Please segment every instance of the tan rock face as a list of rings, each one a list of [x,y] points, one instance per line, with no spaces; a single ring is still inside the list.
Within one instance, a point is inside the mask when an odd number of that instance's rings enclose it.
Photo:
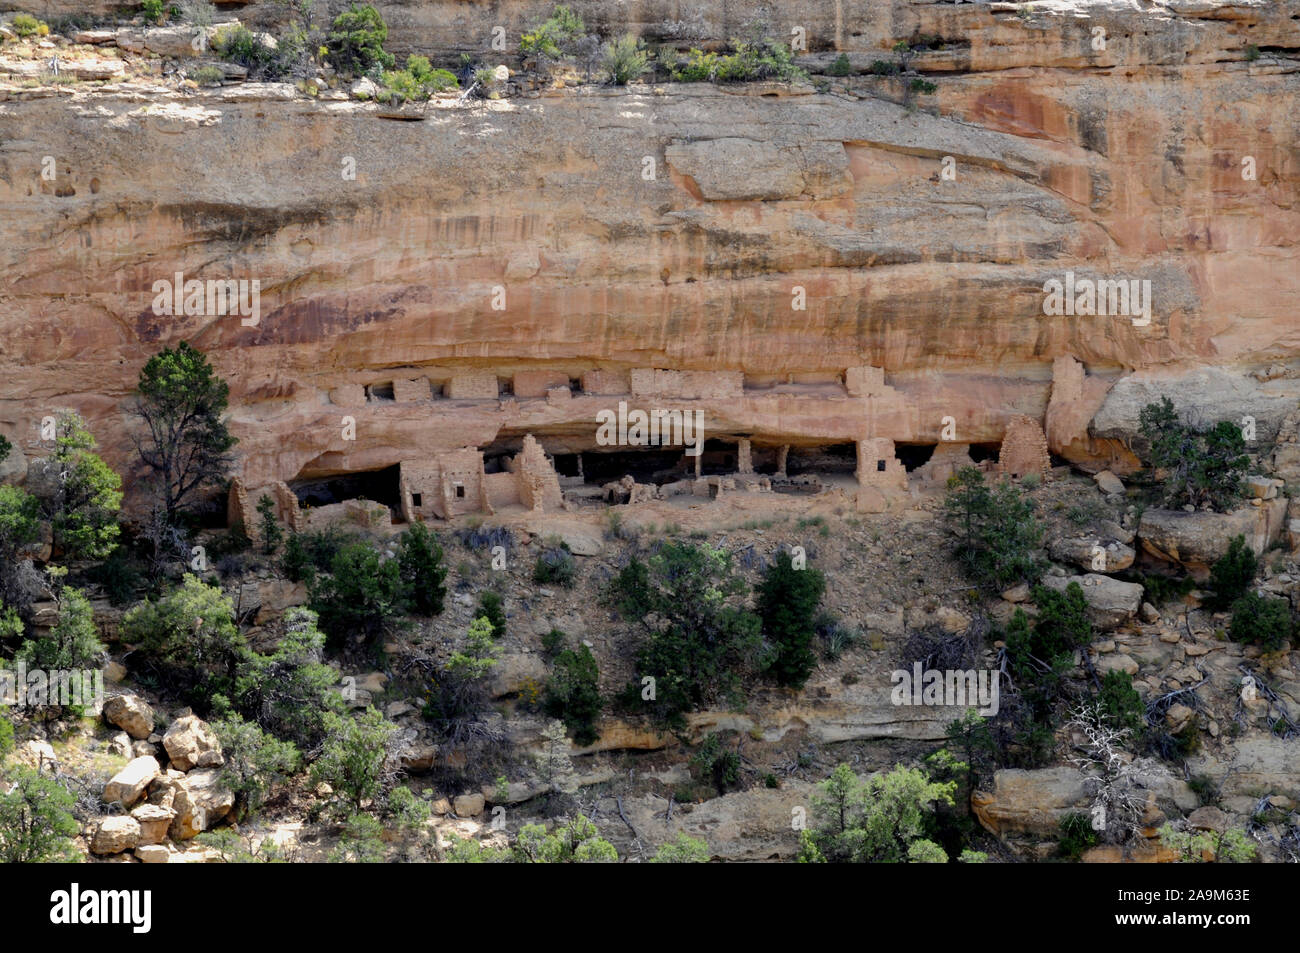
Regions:
[[[1088,801],[1085,780],[1076,768],[1064,767],[1036,770],[1009,769],[997,771],[994,776],[993,792],[974,792],[971,802],[977,818],[989,832],[1000,836],[1010,832],[1028,832],[1040,834],[1051,834],[1057,832],[1060,818],[1071,811],[1080,809]]]
[[[1297,0],[1240,8],[1215,1],[1162,9],[1157,31],[1145,11],[1065,3],[1023,18],[976,3],[704,4],[697,17],[662,5],[577,2],[592,28],[694,44],[730,35],[764,5],[772,21],[806,26],[816,62],[843,49],[859,71],[901,39],[925,32],[952,40],[914,62],[938,81],[932,107],[906,111],[885,79],[854,79],[850,97],[763,87],[681,84],[500,100],[470,109],[434,104],[421,122],[384,122],[366,102],[309,102],[284,83],[185,94],[159,89],[77,89],[53,99],[10,98],[0,119],[0,199],[16,210],[0,226],[9,266],[0,272],[0,428],[30,455],[42,415],[61,405],[82,411],[115,468],[133,467],[129,392],[149,354],[187,338],[209,353],[230,386],[238,472],[248,487],[391,466],[408,457],[500,443],[512,453],[530,431],[550,454],[593,448],[596,415],[627,390],[576,391],[569,400],[506,394],[497,386],[516,377],[617,380],[636,370],[741,375],[740,392],[671,400],[707,413],[709,436],[751,435],[756,449],[882,439],[933,444],[951,416],[961,443],[998,443],[1017,413],[1045,424],[1052,452],[1125,471],[1134,461],[1122,444],[1143,402],[1162,392],[1215,415],[1253,414],[1266,437],[1300,400],[1300,380],[1284,364],[1299,349],[1295,124],[1284,121],[1300,80],[1268,56],[1247,64],[1244,46],[1295,48]],[[440,54],[502,22],[513,37],[548,5],[432,2],[383,5],[394,51]],[[1151,281],[1151,318],[1044,314],[1044,284],[1065,277]],[[157,282],[183,280],[259,280],[259,317],[159,313]],[[895,396],[847,391],[846,371],[878,367]],[[260,30],[284,14],[266,0],[241,7],[239,16]],[[1259,381],[1250,371],[1282,362],[1284,374]],[[1105,51],[1086,43],[1098,25],[1112,38]],[[58,163],[57,183],[40,178],[45,155]],[[344,439],[343,416],[354,418],[356,440]]]

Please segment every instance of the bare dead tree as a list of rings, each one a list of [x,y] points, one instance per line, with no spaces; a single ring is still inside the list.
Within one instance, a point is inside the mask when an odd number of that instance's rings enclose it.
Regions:
[[[1090,813],[1094,828],[1105,842],[1122,844],[1139,835],[1147,802],[1147,793],[1139,781],[1140,770],[1144,763],[1123,749],[1131,733],[1127,729],[1117,728],[1108,723],[1098,705],[1087,705],[1076,709],[1066,726],[1082,733],[1088,741],[1067,758],[1083,773],[1091,799]]]

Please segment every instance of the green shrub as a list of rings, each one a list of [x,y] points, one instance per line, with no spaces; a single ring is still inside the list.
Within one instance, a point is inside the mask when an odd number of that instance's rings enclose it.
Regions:
[[[405,591],[398,560],[381,560],[380,555],[366,542],[347,543],[334,555],[328,575],[316,577],[309,585],[309,605],[318,614],[321,626],[333,644],[341,644],[348,635],[360,634],[366,643],[373,644],[388,624],[399,616],[406,608]]]
[[[49,32],[48,25],[28,13],[17,13],[10,24],[15,33],[21,38],[25,38],[35,35],[46,36]]]
[[[1251,591],[1232,604],[1229,637],[1236,642],[1255,644],[1270,652],[1278,650],[1291,636],[1294,627],[1289,603],[1284,599],[1261,596]]]
[[[1253,44],[1249,44],[1246,49],[1246,55],[1245,57],[1248,62],[1253,62],[1259,59],[1261,55],[1259,47]]]
[[[539,555],[534,567],[533,582],[545,585],[555,584],[571,589],[575,582],[577,570],[576,562],[567,544],[561,542],[558,546],[546,546]]]
[[[1218,608],[1229,607],[1246,593],[1253,582],[1258,570],[1258,560],[1252,548],[1248,546],[1243,535],[1238,535],[1231,542],[1227,553],[1212,565],[1209,587],[1214,593],[1214,605]]]
[[[486,618],[492,628],[492,638],[499,640],[505,637],[506,631],[506,615],[501,595],[492,591],[486,591],[481,595],[476,617]]]
[[[599,675],[598,665],[589,648],[584,643],[575,650],[568,649],[559,652],[554,661],[554,671],[546,687],[545,710],[549,715],[562,720],[577,745],[586,746],[595,742],[599,736],[594,724],[601,711],[601,698],[598,687]]]
[[[1228,421],[1221,422],[1206,431],[1182,422],[1168,397],[1159,402],[1146,405],[1140,413],[1140,431],[1149,444],[1147,458],[1150,466],[1165,472],[1163,494],[1166,505],[1206,506],[1219,511],[1226,511],[1236,504],[1244,494],[1243,479],[1249,463],[1240,427]]]
[[[142,0],[141,7],[141,14],[146,21],[156,24],[161,23],[163,19],[164,9],[164,5],[163,0]]]
[[[216,694],[228,694],[239,663],[244,658],[245,642],[236,625],[232,603],[219,587],[207,585],[191,574],[185,574],[180,586],[156,601],[147,600],[128,611],[122,619],[123,641],[135,644],[172,671],[173,678],[196,700],[206,701]]]
[[[641,624],[649,635],[637,652],[635,676],[622,698],[667,725],[681,725],[683,713],[738,693],[742,678],[755,670],[761,639],[762,622],[758,616],[738,602],[746,587],[743,580],[733,574],[731,554],[705,544],[666,542],[646,563],[635,557],[609,584],[605,598],[627,619]],[[655,679],[653,698],[643,694],[646,677]]]
[[[845,77],[850,75],[851,71],[851,67],[849,59],[846,53],[841,53],[826,71],[828,75],[839,77]]]
[[[390,70],[395,62],[393,56],[384,51],[383,46],[388,36],[388,29],[380,13],[370,4],[359,5],[353,3],[335,18],[325,41],[331,60],[337,69],[359,75],[367,73],[375,66]]]
[[[991,490],[985,483],[983,474],[974,467],[965,467],[948,480],[944,503],[947,522],[958,538],[956,554],[971,578],[983,587],[1000,591],[1020,582],[1034,582],[1041,576],[1043,564],[1037,553],[1042,537],[1042,529],[1034,515],[1035,505],[1008,482],[1002,482]]]
[[[703,82],[712,81],[715,76],[719,59],[719,54],[712,52],[705,52],[694,48],[689,51],[687,63],[673,67],[673,77],[680,82]]]
[[[221,783],[235,795],[234,820],[240,820],[261,807],[273,786],[297,771],[300,755],[292,743],[279,740],[262,730],[257,724],[245,721],[237,714],[232,714],[211,724],[220,743],[224,760],[219,776]]]
[[[285,549],[281,562],[281,569],[290,580],[296,582],[310,581],[315,575],[315,568],[308,548],[301,534],[292,531],[285,542]]]
[[[201,86],[208,86],[220,84],[224,79],[224,73],[219,67],[207,65],[198,68],[189,76],[194,82]],[[262,497],[268,499],[270,497]]]
[[[1180,831],[1166,823],[1158,831],[1162,845],[1179,854],[1179,862],[1201,863],[1210,858],[1219,863],[1246,863],[1255,858],[1257,847],[1243,830],[1235,828],[1226,828],[1221,831]]]
[[[76,862],[81,858],[72,841],[81,828],[74,815],[75,799],[63,785],[26,767],[19,766],[5,772],[4,779],[9,784],[0,784],[0,863],[12,864],[31,863]]]
[[[839,764],[813,797],[814,826],[802,832],[799,862],[894,863],[920,859],[938,859],[933,851],[939,846],[925,836],[936,805],[952,805],[956,782],[934,782],[924,770],[897,765],[890,771],[859,780],[847,764]]]
[[[821,641],[826,658],[833,660],[837,659],[861,640],[862,634],[859,630],[845,625],[833,614],[826,612],[820,612],[814,621],[814,629]],[[880,647],[873,643],[872,648]]]
[[[731,44],[734,52],[724,55],[712,52],[706,53],[698,49],[691,49],[686,63],[674,69],[674,78],[681,82],[740,82],[772,79],[790,82],[808,80],[807,72],[794,65],[791,49],[769,39],[762,40],[752,43],[732,39]]]
[[[1098,700],[1102,714],[1114,727],[1129,730],[1134,738],[1140,736],[1146,727],[1145,707],[1138,692],[1133,688],[1131,676],[1125,672],[1113,670],[1103,675]]]
[[[14,607],[0,604],[0,642],[22,637],[25,631],[25,626],[19,613]]]
[[[323,530],[289,534],[281,564],[282,569],[293,582],[311,581],[317,573],[330,571],[336,556],[346,546],[360,542],[360,537],[355,534],[346,533],[337,527],[329,527]]]
[[[386,847],[383,839],[384,825],[377,819],[368,814],[357,812],[347,816],[343,822],[336,845],[329,854],[329,863],[383,863],[386,856]]]
[[[691,836],[681,831],[675,840],[666,842],[659,847],[650,863],[707,863],[711,855],[706,841]]]
[[[263,553],[270,556],[275,553],[283,540],[283,532],[276,517],[275,504],[270,495],[262,494],[259,499],[256,508],[259,514],[260,528],[263,541]]]
[[[919,78],[914,78],[910,85],[912,91],[924,94],[932,94],[938,89],[935,83]],[[1032,488],[1037,485],[1040,480],[1036,475],[1027,475],[1025,479],[1034,478],[1034,484],[1030,484],[1026,483],[1026,488]]]
[[[574,53],[578,42],[586,35],[586,28],[582,17],[565,5],[556,6],[547,20],[521,36],[520,50],[523,54],[537,56],[557,61]]]
[[[384,85],[401,96],[404,100],[415,101],[427,100],[436,92],[457,88],[459,83],[454,73],[444,69],[433,69],[429,60],[425,57],[413,54],[408,56],[406,69],[385,72],[383,76]]]
[[[1090,818],[1085,814],[1077,812],[1067,814],[1060,819],[1059,826],[1058,849],[1061,855],[1071,860],[1078,860],[1085,851],[1097,845],[1099,839],[1097,831],[1093,829]]]
[[[775,652],[765,670],[779,684],[797,689],[802,687],[816,665],[816,656],[811,647],[815,631],[815,621],[819,604],[825,589],[825,580],[821,572],[813,569],[795,569],[789,552],[783,551],[778,553],[756,589],[756,609],[762,621],[763,633]]]
[[[364,803],[378,798],[385,790],[389,777],[391,750],[398,728],[372,707],[355,716],[329,711],[325,716],[325,740],[320,756],[312,765],[311,776],[313,783],[327,782],[333,790],[334,797],[359,812]]]
[[[1174,578],[1158,574],[1149,574],[1136,579],[1144,586],[1144,600],[1155,606],[1159,606],[1167,602],[1179,599],[1196,589],[1196,582],[1191,576],[1186,576]]]
[[[59,411],[56,420],[55,448],[49,456],[37,462],[29,471],[28,482],[41,505],[42,518],[50,524],[53,553],[72,559],[102,559],[115,549],[120,530],[116,519],[122,500],[122,479],[94,452],[97,445],[80,415],[73,411]]]
[[[1036,586],[1031,593],[1038,611],[1034,625],[1036,638],[1035,645],[1040,659],[1072,654],[1074,650],[1084,648],[1091,643],[1096,632],[1088,616],[1088,603],[1078,582],[1070,582],[1063,593],[1043,586]]]
[[[436,725],[444,736],[458,742],[463,740],[465,727],[477,721],[490,701],[485,682],[498,662],[502,649],[493,642],[491,624],[486,618],[480,616],[471,623],[462,646],[452,651],[431,683],[422,712],[425,718]]]
[[[715,733],[707,736],[691,758],[691,766],[696,769],[701,780],[711,783],[719,795],[724,794],[728,788],[738,782],[741,763],[737,750],[723,747],[720,737]]]
[[[444,552],[434,533],[423,524],[416,522],[399,539],[398,562],[407,601],[416,613],[425,616],[439,615],[443,610],[446,595],[445,578],[448,570],[443,564]]]
[[[0,484],[0,602],[23,611],[32,600],[33,595],[22,571],[20,554],[40,537],[39,503],[36,498],[21,488],[8,484]]]
[[[542,637],[542,643],[543,653],[551,658],[563,650],[567,637],[565,633],[557,628],[553,628]]]
[[[648,55],[640,39],[630,33],[604,46],[601,67],[609,82],[615,85],[625,85],[641,77],[648,69]]]
[[[285,615],[285,632],[272,655],[248,652],[238,668],[234,686],[229,697],[234,709],[280,738],[291,740],[305,750],[313,750],[324,736],[324,714],[330,711],[341,711],[343,704],[341,695],[333,689],[339,678],[338,671],[324,663],[325,635],[318,629],[316,615],[304,607],[293,607]]]
[[[81,591],[70,587],[57,587],[55,599],[58,613],[56,623],[47,635],[25,642],[15,657],[24,661],[28,667],[49,670],[86,670],[99,668],[104,658],[105,648],[99,638],[90,603]]]
[[[1032,595],[1040,614],[1032,627],[1024,611],[1016,609],[1003,636],[1008,669],[1026,704],[1030,722],[1018,725],[1021,735],[1017,743],[1026,749],[1031,761],[1037,761],[1050,742],[1057,706],[1062,697],[1062,684],[1066,674],[1073,666],[1073,651],[1087,645],[1093,637],[1093,630],[1086,616],[1087,605],[1078,583],[1071,582],[1064,594],[1036,586]]]
[[[262,70],[275,60],[276,51],[261,41],[257,34],[240,24],[231,24],[217,29],[213,36],[212,46],[214,51],[224,60],[237,64],[251,70]]]
[[[548,834],[543,824],[524,825],[511,849],[511,861],[521,863],[571,863],[618,862],[617,850],[608,842],[601,838],[595,824],[580,813],[574,821]]]

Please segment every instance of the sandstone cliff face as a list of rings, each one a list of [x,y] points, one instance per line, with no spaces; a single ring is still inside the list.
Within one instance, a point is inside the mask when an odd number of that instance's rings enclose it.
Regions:
[[[369,103],[310,99],[283,85],[239,86],[190,94],[138,81],[51,94],[7,85],[0,106],[0,316],[0,428],[20,449],[34,447],[41,417],[64,405],[85,413],[113,466],[130,466],[130,392],[145,359],[184,338],[207,351],[231,385],[239,472],[251,485],[389,466],[413,454],[537,435],[549,453],[593,446],[596,414],[611,397],[349,402],[358,385],[537,370],[567,375],[652,368],[744,373],[743,396],[703,401],[712,431],[809,446],[874,436],[932,444],[951,415],[961,442],[999,442],[1012,416],[1046,417],[1057,359],[1070,354],[1087,373],[1050,431],[1053,452],[1108,463],[1132,428],[1146,394],[1166,392],[1209,418],[1251,413],[1266,438],[1300,402],[1300,269],[1296,269],[1299,3],[1170,3],[1144,14],[1114,3],[1048,3],[1023,16],[1002,5],[837,2],[768,4],[772,22],[806,26],[812,67],[845,49],[858,69],[920,32],[946,38],[945,49],[916,58],[939,87],[921,110],[905,109],[887,78],[857,77],[831,90],[689,84],[560,90],[466,107],[436,101],[419,123],[383,120]],[[382,4],[396,50],[484,49],[497,11],[461,3]],[[1150,280],[1152,317],[1044,315],[1044,282],[1078,277]],[[155,281],[196,278],[260,280],[260,318],[155,315]],[[642,3],[629,21],[624,7],[576,3],[594,28],[669,38],[690,4]],[[848,367],[883,367],[888,395],[851,395],[840,382]],[[744,2],[705,22],[701,35],[720,40],[753,15]],[[510,41],[551,4],[505,5]],[[43,157],[56,157],[58,181],[41,179]],[[239,14],[254,22],[274,5],[257,3]],[[356,418],[356,440],[343,439],[342,417]],[[1105,51],[1092,49],[1093,27],[1105,29]]]

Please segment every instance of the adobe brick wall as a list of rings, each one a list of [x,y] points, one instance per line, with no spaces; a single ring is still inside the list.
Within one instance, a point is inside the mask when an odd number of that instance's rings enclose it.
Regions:
[[[494,374],[466,374],[453,376],[447,386],[447,396],[452,399],[496,399],[499,394],[499,390],[497,378]]]
[[[884,369],[870,366],[859,366],[846,369],[845,376],[845,388],[850,396],[858,397],[883,395],[888,389],[885,384],[884,377]]]
[[[743,397],[743,373],[731,371],[682,371],[636,368],[630,372],[631,393],[635,396],[687,399],[727,399]]]
[[[242,524],[250,539],[255,543],[260,543],[260,531],[254,528],[256,512],[250,500],[250,496],[241,478],[236,477],[231,480],[228,496],[227,511],[227,526],[231,528]],[[254,538],[255,531],[258,538]]]
[[[620,370],[602,370],[590,370],[581,376],[581,386],[584,394],[599,395],[627,395],[631,393],[631,382],[629,372]]]
[[[563,498],[557,475],[540,444],[530,434],[525,436],[522,449],[514,461],[514,468],[518,481],[518,500],[530,509],[539,512],[563,509]]]
[[[935,448],[931,458],[916,470],[915,474],[925,483],[941,487],[946,485],[947,480],[963,467],[973,466],[974,462],[969,454],[969,445],[950,441],[941,441]]]
[[[367,403],[367,399],[364,386],[359,384],[345,384],[331,390],[329,395],[332,403],[344,407],[362,407]]]
[[[431,518],[445,518],[442,502],[440,468],[435,460],[404,460],[399,465],[399,487],[402,517],[409,524]],[[419,494],[421,498],[420,506],[414,506],[413,494]]]
[[[548,370],[526,370],[515,373],[513,379],[513,389],[515,397],[524,398],[534,398],[547,396],[547,392],[552,388],[564,387],[567,391],[569,387],[569,377],[566,373]]]
[[[1015,415],[1009,421],[999,453],[997,472],[1017,478],[1033,473],[1045,476],[1051,468],[1047,439],[1039,423],[1026,415]]]
[[[356,527],[373,532],[384,532],[391,528],[391,513],[388,507],[380,503],[363,499],[350,499],[337,503],[313,508],[308,512],[306,520],[307,527],[314,530],[319,530],[334,526]]]
[[[635,396],[655,396],[656,376],[653,368],[634,368],[629,371],[630,393]]]
[[[395,401],[406,402],[425,401],[431,399],[432,394],[428,378],[423,377],[415,379],[396,379],[393,383]]]
[[[450,516],[479,512],[491,512],[491,506],[485,493],[483,481],[484,474],[482,453],[478,449],[468,448],[440,454],[437,459],[440,468],[442,501],[445,513]],[[457,495],[456,488],[458,484],[464,488],[463,495]]]
[[[881,489],[907,489],[907,475],[905,467],[895,456],[894,440],[886,438],[867,438],[857,442],[857,453],[858,463],[856,473],[857,480],[860,487],[873,487]],[[884,469],[879,468],[883,461]]]
[[[520,503],[519,482],[517,475],[513,472],[504,471],[484,475],[484,484],[488,501],[493,509]]]

